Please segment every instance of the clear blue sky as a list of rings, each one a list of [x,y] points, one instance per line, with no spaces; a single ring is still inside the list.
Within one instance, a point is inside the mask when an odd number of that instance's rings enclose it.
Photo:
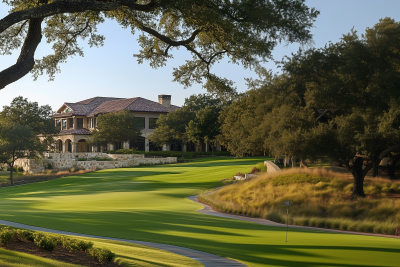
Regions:
[[[156,101],[159,94],[172,94],[172,104],[182,105],[185,98],[191,95],[206,92],[198,84],[186,90],[180,84],[173,82],[172,70],[191,55],[182,49],[176,54],[174,59],[169,61],[166,67],[159,69],[151,69],[147,63],[139,65],[132,55],[140,50],[135,36],[112,21],[108,21],[99,27],[99,32],[106,36],[105,46],[98,48],[86,48],[84,57],[70,58],[67,63],[61,65],[61,73],[57,75],[55,81],[48,83],[48,77],[44,76],[34,82],[30,74],[0,91],[0,109],[11,102],[13,98],[21,95],[31,101],[37,101],[40,105],[49,104],[56,110],[65,102],[75,102],[96,96],[123,97],[141,97]],[[373,26],[380,18],[390,17],[400,21],[400,0],[308,0],[307,4],[318,9],[321,13],[318,18],[312,31],[314,38],[314,47],[321,47],[330,41],[337,42],[341,36],[353,27],[360,33],[364,32],[365,28]],[[256,77],[250,70],[244,70],[241,66],[228,64],[226,60],[213,67],[213,71],[219,75],[234,80],[239,92],[246,91],[245,77]],[[287,46],[283,44],[275,48],[273,55],[277,60],[298,50],[299,46],[295,44]],[[18,56],[18,51],[11,56],[1,56],[0,69],[6,68],[13,64]],[[50,46],[42,41],[38,49],[36,59],[51,52]],[[10,9],[4,3],[0,3],[0,16],[4,17]],[[274,63],[270,62],[264,66],[277,72]],[[81,46],[87,46],[83,42]]]

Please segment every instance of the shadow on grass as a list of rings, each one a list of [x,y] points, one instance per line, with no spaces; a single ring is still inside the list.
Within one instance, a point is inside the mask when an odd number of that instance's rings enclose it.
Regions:
[[[79,233],[169,244],[191,248],[227,257],[233,257],[246,262],[276,266],[360,266],[352,263],[344,264],[332,263],[342,256],[343,251],[355,255],[368,253],[392,253],[400,256],[400,248],[385,248],[371,245],[367,246],[354,246],[348,245],[344,242],[340,242],[336,245],[309,245],[306,239],[303,244],[295,245],[284,243],[284,228],[261,225],[233,220],[225,218],[209,216],[195,213],[173,212],[156,210],[158,211],[104,212],[36,212],[25,212],[23,223],[55,229]],[[317,233],[294,228],[292,232],[305,235],[300,238],[316,238]],[[276,241],[277,237],[282,237],[282,243]],[[261,235],[266,242],[259,242]],[[258,240],[259,243],[252,243],[252,240]],[[321,251],[330,251],[328,252],[321,255]]]

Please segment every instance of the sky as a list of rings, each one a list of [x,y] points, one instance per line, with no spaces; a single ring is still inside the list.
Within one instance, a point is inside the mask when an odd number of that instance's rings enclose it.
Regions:
[[[116,23],[112,21],[107,21],[99,27],[99,33],[103,34],[106,38],[104,46],[99,48],[89,48],[84,42],[80,43],[86,48],[84,57],[69,58],[67,63],[61,64],[61,73],[57,74],[54,81],[49,82],[47,76],[42,76],[35,82],[30,74],[10,85],[0,91],[0,110],[18,96],[22,96],[43,105],[49,105],[56,111],[65,102],[76,102],[96,96],[118,97],[123,98],[141,97],[158,102],[158,94],[167,94],[172,95],[172,104],[180,106],[184,104],[184,99],[192,95],[206,92],[199,84],[186,89],[178,83],[173,82],[173,68],[178,66],[191,57],[190,53],[182,49],[174,54],[174,59],[168,61],[167,66],[157,69],[151,68],[148,63],[138,64],[136,59],[132,55],[138,52],[140,48],[136,41],[137,36],[132,35],[129,29],[123,29]],[[347,33],[354,27],[361,35],[367,27],[371,27],[378,22],[380,18],[390,17],[398,21],[400,20],[400,0],[310,0],[306,2],[309,7],[314,7],[321,12],[311,30],[313,37],[313,47],[320,48],[330,41],[337,42],[343,34]],[[226,59],[213,66],[212,71],[218,75],[233,80],[239,92],[243,92],[247,90],[245,78],[258,77],[253,71],[246,69],[239,65],[230,64]],[[299,44],[281,44],[275,48],[272,54],[275,60],[279,60],[286,56],[299,50]],[[0,65],[1,70],[13,65],[18,57],[19,50],[10,56],[1,56]],[[51,47],[43,39],[36,53],[37,59],[52,52]],[[0,2],[0,19],[8,14],[9,8],[6,4]],[[263,65],[274,72],[278,72],[275,63],[269,62]]]

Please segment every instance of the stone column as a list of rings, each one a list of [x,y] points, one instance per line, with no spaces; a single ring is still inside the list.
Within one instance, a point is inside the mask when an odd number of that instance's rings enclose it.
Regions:
[[[73,142],[71,143],[72,147],[72,153],[77,153],[78,147],[78,143],[77,142]]]
[[[63,144],[62,151],[64,153],[69,150],[66,149],[68,149],[67,146],[67,141],[62,141]]]
[[[130,142],[128,141],[124,142],[123,143],[123,148],[125,149],[129,149]]]
[[[145,152],[149,152],[149,139],[147,138],[145,138]]]
[[[187,144],[184,142],[182,142],[183,152],[186,152],[187,150]]]
[[[76,129],[77,129],[77,119],[75,116],[73,119],[73,128]]]

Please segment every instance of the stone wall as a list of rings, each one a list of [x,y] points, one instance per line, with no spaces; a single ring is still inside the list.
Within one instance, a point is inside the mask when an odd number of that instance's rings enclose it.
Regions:
[[[83,153],[49,153],[45,155],[45,160],[18,159],[15,164],[17,166],[22,166],[25,172],[32,173],[36,173],[42,171],[47,164],[51,164],[53,169],[69,169],[75,166],[84,169],[109,169],[134,166],[137,166],[141,164],[151,165],[156,164],[172,164],[177,163],[177,157],[157,158],[146,158],[141,154],[109,154],[97,152],[87,152]],[[103,158],[114,159],[112,160],[104,161],[90,160],[93,158]],[[86,161],[78,161],[77,158],[86,158]]]
[[[267,168],[267,173],[276,172],[281,170],[276,164],[271,161],[264,161],[264,166],[268,167]]]
[[[42,160],[24,159],[17,159],[14,165],[17,167],[22,167],[24,168],[24,172],[33,173],[37,173],[43,171],[46,163],[46,160]]]

